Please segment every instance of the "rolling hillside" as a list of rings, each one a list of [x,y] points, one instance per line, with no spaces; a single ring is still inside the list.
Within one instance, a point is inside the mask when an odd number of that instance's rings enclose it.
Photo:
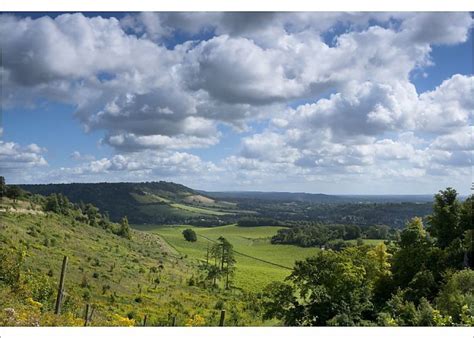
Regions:
[[[91,326],[141,326],[146,314],[148,326],[169,326],[175,315],[177,326],[192,325],[218,326],[221,307],[229,312],[228,325],[261,325],[265,323],[247,308],[242,295],[190,285],[189,280],[199,273],[196,266],[171,247],[160,237],[154,233],[132,230],[131,239],[120,237],[102,228],[84,223],[78,211],[71,209],[69,215],[41,211],[41,207],[28,200],[13,201],[5,198],[0,203],[0,310],[0,326],[83,326],[85,304],[90,304],[93,311]],[[57,287],[64,255],[69,257],[65,278],[65,295],[60,317],[53,314]]]
[[[85,183],[34,185],[20,185],[21,188],[35,194],[48,195],[52,193],[60,193],[68,197],[73,203],[90,203],[96,206],[103,212],[107,212],[113,221],[118,221],[122,216],[127,216],[132,224],[160,224],[185,223],[199,221],[203,219],[208,219],[219,225],[221,218],[230,217],[236,213],[235,204],[216,201],[216,200],[183,185],[169,182],[160,181],[160,182],[130,183]]]
[[[35,194],[48,195],[52,193],[61,193],[76,203],[91,203],[108,214],[111,220],[117,221],[126,215],[132,225],[153,224],[189,224],[199,226],[216,226],[235,223],[243,216],[251,216],[271,218],[289,225],[299,222],[313,221],[329,224],[333,223],[350,224],[365,226],[384,224],[394,227],[402,228],[408,220],[415,216],[423,217],[431,213],[432,205],[425,197],[414,196],[338,196],[319,194],[272,192],[208,192],[195,190],[180,184],[161,181],[159,182],[127,183],[88,183],[21,185],[20,187]]]

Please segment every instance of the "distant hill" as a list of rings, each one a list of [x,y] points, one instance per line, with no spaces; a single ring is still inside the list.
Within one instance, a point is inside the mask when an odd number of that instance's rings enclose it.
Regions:
[[[126,215],[131,223],[140,224],[187,223],[185,222],[209,218],[213,219],[233,214],[233,203],[220,203],[211,198],[183,185],[169,182],[160,181],[161,182],[128,183],[86,183],[54,184],[20,185],[21,188],[35,194],[48,195],[52,193],[60,193],[66,196],[75,203],[92,203],[102,211],[107,212],[113,221],[117,221]]]
[[[335,195],[281,192],[210,192],[195,190],[177,183],[161,181],[158,182],[126,183],[85,183],[22,185],[20,187],[35,194],[48,195],[52,193],[61,193],[76,203],[91,203],[104,212],[108,213],[112,221],[119,221],[123,216],[127,216],[131,224],[140,225],[163,224],[189,224],[205,226],[213,226],[234,223],[242,216],[251,216],[272,218],[289,224],[302,221],[316,221],[326,223],[342,223],[362,225],[385,224],[398,227],[402,227],[408,219],[414,216],[424,216],[430,213],[432,196],[412,195]]]
[[[204,192],[209,196],[220,199],[254,199],[270,201],[281,201],[279,202],[288,201],[304,202],[321,203],[334,203],[341,202],[344,200],[338,196],[322,194],[302,193],[278,192],[270,192],[248,191],[234,191],[232,192]]]
[[[247,199],[252,199],[268,201],[291,202],[327,203],[362,203],[366,202],[375,203],[395,203],[410,202],[414,203],[418,202],[422,203],[427,202],[432,202],[433,198],[432,195],[330,195],[318,193],[303,193],[299,192],[295,193],[287,192],[269,192],[247,191],[215,192],[201,192],[214,198],[234,200]]]

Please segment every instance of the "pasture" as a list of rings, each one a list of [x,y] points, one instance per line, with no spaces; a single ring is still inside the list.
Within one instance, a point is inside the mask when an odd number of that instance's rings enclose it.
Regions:
[[[272,281],[283,281],[285,277],[289,275],[296,260],[302,260],[316,252],[316,248],[303,248],[291,245],[271,245],[270,238],[282,227],[239,227],[234,224],[220,227],[167,226],[158,226],[150,230],[159,235],[179,253],[194,262],[205,260],[207,247],[213,245],[212,241],[216,240],[221,236],[225,237],[234,247],[237,262],[234,280],[235,286],[246,290],[259,291]],[[198,236],[197,242],[186,242],[181,232],[188,228],[193,229]]]

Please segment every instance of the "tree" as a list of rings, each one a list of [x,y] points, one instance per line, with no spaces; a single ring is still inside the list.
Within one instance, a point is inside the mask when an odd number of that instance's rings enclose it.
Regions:
[[[436,302],[439,308],[443,314],[451,316],[455,322],[459,322],[461,320],[462,310],[465,305],[470,312],[470,316],[474,316],[474,270],[468,269],[464,269],[453,274],[448,278],[447,282],[440,292]]]
[[[4,199],[2,198],[6,196],[7,189],[4,176],[0,176],[0,201]]]
[[[359,238],[361,234],[361,230],[359,226],[355,225],[345,225],[344,228],[344,232],[343,239],[346,240],[350,240]]]
[[[417,273],[422,270],[429,259],[429,252],[431,245],[428,240],[421,218],[416,217],[409,221],[400,236],[400,241],[398,242],[399,250],[394,253],[392,263],[392,269],[394,280],[396,285],[402,288],[407,287]]]
[[[474,198],[473,194],[466,199],[462,205],[460,219],[460,226],[464,234],[464,255],[463,260],[464,266],[469,267],[473,267],[474,255],[473,256],[474,250],[474,216],[473,212]]]
[[[56,194],[50,194],[46,199],[46,203],[44,209],[46,211],[50,211],[55,213],[59,213],[60,212],[60,208],[58,199]]]
[[[325,325],[357,325],[363,320],[363,312],[371,308],[370,297],[370,284],[366,279],[366,269],[358,262],[353,260],[354,254],[364,254],[357,248],[351,248],[350,254],[338,253],[331,250],[319,251],[316,255],[305,260],[296,262],[292,273],[288,278],[293,284],[299,299],[298,303],[293,305],[298,315],[287,318],[294,325],[316,326]]]
[[[434,198],[433,212],[429,219],[429,226],[428,230],[431,235],[437,239],[437,246],[443,249],[449,246],[454,239],[461,238],[463,231],[462,224],[460,223],[461,213],[461,205],[457,198],[457,193],[455,189],[451,188],[447,188],[447,189],[436,194]]]
[[[7,186],[6,196],[11,199],[12,199],[15,204],[17,200],[17,199],[21,197],[23,192],[19,187],[15,185],[10,185],[12,186]]]
[[[367,238],[372,239],[387,239],[388,234],[390,228],[386,225],[374,225],[369,227],[365,230]]]
[[[225,275],[225,287],[227,290],[230,286],[230,278],[233,274],[235,269],[234,267],[236,261],[234,256],[233,245],[222,236],[218,238],[217,243],[212,246],[209,252],[211,258],[214,258],[214,266],[215,267],[211,268],[208,263],[208,270],[211,275],[212,273],[213,281],[214,286],[218,278]]]
[[[190,229],[184,229],[182,233],[184,237],[185,240],[191,242],[196,242],[197,240],[197,236],[194,230]]]
[[[462,204],[460,214],[460,227],[464,232],[469,230],[473,230],[474,218],[473,210],[474,202],[474,195],[470,195]]]
[[[86,204],[83,210],[83,213],[87,216],[89,224],[89,225],[93,226],[97,226],[97,217],[100,216],[99,211],[99,209],[93,205],[89,203],[87,204]]]
[[[219,243],[217,245],[221,252],[221,273],[226,276],[225,287],[227,289],[229,289],[230,283],[229,276],[233,275],[235,262],[236,262],[234,255],[233,247],[231,243],[227,241],[224,237],[220,236],[222,237],[217,238]]]
[[[300,325],[300,320],[303,316],[304,307],[299,304],[295,296],[295,290],[291,285],[281,282],[273,282],[267,285],[263,291],[263,308],[264,310],[263,319],[267,320],[268,319],[276,318],[283,321],[284,325],[289,326]]]
[[[128,218],[126,216],[122,218],[120,222],[120,227],[118,233],[117,233],[118,235],[127,239],[131,239],[131,232],[130,227],[128,222]]]

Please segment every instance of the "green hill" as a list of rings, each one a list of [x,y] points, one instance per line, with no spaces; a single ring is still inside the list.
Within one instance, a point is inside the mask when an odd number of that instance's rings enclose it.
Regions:
[[[74,203],[91,203],[99,208],[102,212],[107,212],[112,220],[117,221],[124,216],[127,216],[132,224],[160,224],[187,223],[206,220],[218,224],[232,217],[236,213],[235,204],[217,201],[183,185],[169,182],[159,182],[129,183],[83,183],[59,184],[21,185],[21,188],[35,194],[48,195],[52,193],[60,193],[68,197]]]
[[[83,325],[84,311],[87,303],[93,307],[92,326],[114,326],[141,325],[146,314],[148,325],[170,325],[173,317],[177,316],[177,325],[218,325],[221,308],[228,309],[227,325],[263,325],[258,315],[252,312],[244,299],[249,296],[235,290],[229,292],[194,286],[190,281],[198,272],[196,265],[185,259],[156,234],[131,229],[131,239],[116,235],[112,231],[117,225],[113,223],[106,227],[92,226],[80,209],[72,205],[64,214],[45,211],[36,201],[39,197],[34,196],[24,200],[14,201],[4,198],[0,206],[0,326],[16,326]],[[65,295],[61,316],[54,316],[53,311],[63,256],[69,257],[65,281]]]

